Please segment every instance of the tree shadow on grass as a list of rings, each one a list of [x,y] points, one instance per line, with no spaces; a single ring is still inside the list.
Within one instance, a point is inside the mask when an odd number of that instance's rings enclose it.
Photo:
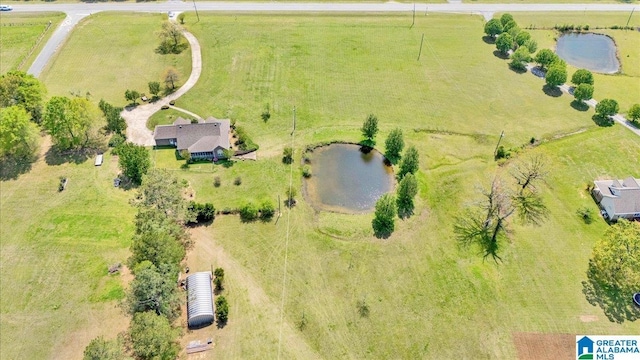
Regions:
[[[577,100],[573,100],[570,104],[573,109],[583,112],[588,110],[590,106],[582,101]]]
[[[493,53],[494,56],[500,59],[506,60],[509,59],[509,55],[508,53],[504,53],[498,50],[494,50]]]
[[[562,94],[562,92],[560,88],[556,86],[550,86],[546,84],[542,87],[543,92],[547,95],[551,97],[560,97]]]
[[[35,162],[36,158],[25,157],[25,158],[10,157],[6,157],[0,160],[0,181],[13,180],[17,179],[21,175],[26,173],[30,171],[32,167],[33,162]]]
[[[596,281],[594,274],[594,267],[591,261],[587,273],[588,280],[582,282],[583,287],[582,291],[589,303],[594,306],[599,306],[610,321],[618,323],[622,323],[625,321],[635,321],[640,319],[640,308],[635,305],[632,298],[632,294],[623,294],[619,291],[614,289],[608,289]]]
[[[527,73],[527,71],[526,67],[522,66],[523,67],[509,65],[509,69],[515,73],[518,74],[523,74]]]
[[[482,37],[482,40],[487,44],[491,44],[491,45],[495,44],[495,42],[496,38],[486,35]]]
[[[79,164],[83,163],[92,156],[96,154],[96,149],[87,149],[89,148],[74,150],[60,150],[55,144],[46,152],[45,157],[45,162],[49,165],[59,165],[67,163],[72,163]]]
[[[598,115],[600,114],[596,114],[592,116],[592,120],[593,120],[595,124],[601,127],[609,127],[613,126],[614,122],[613,120],[606,116]]]

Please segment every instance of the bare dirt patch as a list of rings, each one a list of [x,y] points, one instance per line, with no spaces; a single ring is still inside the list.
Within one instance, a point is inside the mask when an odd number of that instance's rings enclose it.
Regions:
[[[519,360],[550,359],[562,360],[563,359],[575,359],[575,335],[569,334],[552,334],[530,333],[514,333],[513,340],[517,350]]]
[[[581,321],[584,322],[593,322],[598,321],[598,317],[595,315],[581,315],[580,318]]]

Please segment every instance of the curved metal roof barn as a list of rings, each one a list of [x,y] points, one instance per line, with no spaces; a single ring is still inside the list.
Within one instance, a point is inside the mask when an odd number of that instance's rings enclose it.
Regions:
[[[186,281],[187,291],[187,301],[188,323],[188,327],[199,327],[213,323],[214,319],[214,311],[212,295],[211,272],[199,272],[187,277]]]

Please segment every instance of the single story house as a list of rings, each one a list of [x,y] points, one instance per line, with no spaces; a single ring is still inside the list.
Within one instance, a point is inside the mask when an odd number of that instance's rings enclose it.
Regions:
[[[609,220],[614,221],[621,218],[632,219],[640,219],[640,178],[629,177],[623,180],[604,180],[594,181],[593,196],[603,211],[603,213]]]
[[[230,119],[217,119],[210,117],[205,120],[201,120],[196,123],[191,123],[191,121],[178,117],[172,125],[159,125],[154,128],[154,138],[156,146],[174,146],[180,151],[187,150],[193,159],[204,159],[215,160],[224,158],[224,150],[230,149]]]
[[[214,309],[212,296],[213,296],[211,283],[212,277],[210,272],[198,272],[192,275],[191,275],[186,278],[187,297],[187,304],[188,326],[191,328],[197,328],[211,324],[214,320]]]

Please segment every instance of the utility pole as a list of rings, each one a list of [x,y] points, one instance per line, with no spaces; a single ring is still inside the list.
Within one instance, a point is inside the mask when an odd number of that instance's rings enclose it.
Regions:
[[[494,151],[494,159],[497,153],[498,148],[502,138],[504,137],[504,130],[503,130],[500,135],[498,142]]]
[[[416,6],[414,2],[413,7],[412,24],[411,23],[410,29],[414,26],[415,22],[415,20]]]
[[[422,35],[420,48],[419,53],[417,60],[418,61],[420,60],[421,54],[424,38],[424,32]]]
[[[296,127],[296,108],[294,105],[293,110],[293,129],[291,134],[292,136],[294,132]]]
[[[199,20],[199,16],[196,5],[195,0],[193,0],[194,7],[196,14],[197,18],[197,22],[195,23],[199,22],[200,18]]]
[[[627,22],[626,25],[627,27],[632,16],[635,9],[635,7],[633,7],[631,12]]]

